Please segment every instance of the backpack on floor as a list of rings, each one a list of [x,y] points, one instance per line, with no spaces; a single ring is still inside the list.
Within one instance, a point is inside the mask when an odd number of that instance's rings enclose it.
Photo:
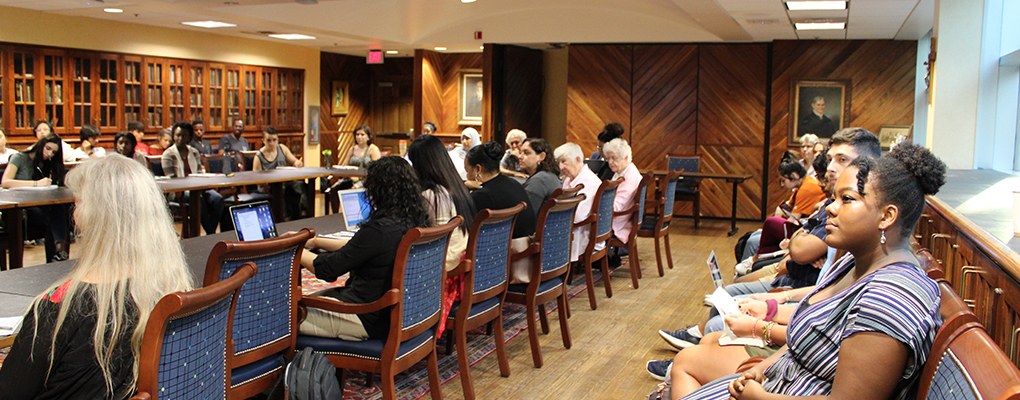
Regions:
[[[755,231],[751,231],[746,233],[738,239],[735,245],[734,250],[735,260],[739,262],[752,255],[745,255],[743,254],[745,246],[751,235]]]
[[[316,353],[310,348],[305,348],[297,353],[293,360],[287,365],[284,380],[288,400],[341,400],[343,392],[335,375],[336,369],[326,356],[320,353]]]

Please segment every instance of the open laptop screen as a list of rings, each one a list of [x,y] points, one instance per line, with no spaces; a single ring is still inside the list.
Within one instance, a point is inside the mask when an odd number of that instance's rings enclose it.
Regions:
[[[356,231],[359,224],[367,219],[371,211],[371,207],[368,203],[367,198],[363,189],[351,189],[338,192],[342,211],[345,217],[346,225],[348,231]]]
[[[277,232],[268,201],[251,203],[234,206],[230,208],[231,217],[234,223],[236,235],[239,241],[252,241],[273,238],[277,237]]]

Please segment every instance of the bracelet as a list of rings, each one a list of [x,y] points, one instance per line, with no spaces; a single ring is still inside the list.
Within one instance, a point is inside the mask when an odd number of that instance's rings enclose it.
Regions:
[[[771,347],[775,344],[772,340],[771,337],[771,333],[772,329],[776,324],[775,322],[771,322],[768,326],[767,328],[766,337],[766,345],[770,347]]]
[[[771,322],[777,313],[778,311],[778,304],[777,300],[771,299],[767,300],[766,299],[767,311],[766,315],[763,321]]]
[[[767,323],[763,325],[762,330],[762,339],[767,345],[767,330],[770,323]]]
[[[786,296],[786,302],[793,302],[792,295],[788,293]]]
[[[757,330],[757,324],[762,321],[760,319],[756,319],[756,320],[753,325],[751,333],[752,333],[752,338],[757,338],[755,331]]]

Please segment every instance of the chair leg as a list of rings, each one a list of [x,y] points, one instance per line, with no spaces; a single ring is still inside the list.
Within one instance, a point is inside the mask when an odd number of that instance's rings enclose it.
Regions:
[[[667,258],[667,265],[669,269],[673,269],[673,264],[671,254],[671,247],[669,241],[669,236],[668,231],[667,233],[664,237],[666,258]]]
[[[664,277],[664,271],[661,256],[660,246],[659,239],[660,239],[657,235],[653,238],[654,242],[654,246],[658,270],[660,277]]]
[[[438,358],[434,342],[432,343],[433,348],[428,357],[427,358],[427,366],[431,396],[433,400],[442,400],[441,383],[439,376],[438,363]]]
[[[461,321],[456,321],[458,322],[451,334],[456,337],[457,355],[458,359],[463,390],[464,398],[468,400],[472,400],[476,397],[474,392],[466,343],[466,330]]]
[[[589,301],[592,310],[597,310],[597,305],[594,290],[593,272],[591,263],[590,256],[583,258],[583,262],[585,270],[585,276]]]
[[[611,272],[609,267],[608,258],[608,253],[601,259],[601,263],[603,274],[603,280],[607,298],[611,298],[613,294],[611,282]]]
[[[510,376],[510,368],[506,351],[505,342],[505,337],[503,327],[502,309],[495,320],[495,334],[494,338],[495,342],[497,355],[501,376],[506,377]],[[493,327],[493,325],[490,321],[489,327]]]
[[[543,334],[548,334],[550,331],[548,320],[548,313],[544,303],[542,303],[537,305],[538,311],[538,316],[540,321],[541,329]]]
[[[632,280],[632,284],[634,289],[639,289],[639,278],[641,278],[641,272],[638,260],[635,242],[636,239],[632,239],[628,246],[629,267]]]
[[[698,228],[700,223],[700,194],[696,194],[693,203],[693,209],[695,225],[695,228]]]
[[[566,286],[564,286],[562,295],[557,298],[559,313],[558,311],[561,334],[564,345],[565,348],[570,349],[572,345],[571,339],[569,331],[568,318],[567,314],[569,313],[568,304],[566,293]]]
[[[571,311],[570,306],[569,299],[567,300],[565,304],[567,318],[571,318]],[[565,300],[566,298],[566,294],[568,289],[567,282],[568,281],[564,281],[563,285],[564,295]]]
[[[455,340],[454,336],[453,331],[448,329],[447,338],[446,337],[445,355],[451,355],[454,347],[454,340]],[[448,320],[447,325],[448,323],[448,327],[450,323]]]
[[[534,298],[529,298],[526,302],[526,312],[527,316],[529,340],[534,364],[536,368],[542,368],[542,358],[540,349],[536,324],[536,307]]]
[[[387,369],[382,372],[381,377],[382,378],[381,389],[383,396],[383,400],[395,400],[395,379],[392,371]],[[431,378],[431,372],[430,375],[430,380]]]

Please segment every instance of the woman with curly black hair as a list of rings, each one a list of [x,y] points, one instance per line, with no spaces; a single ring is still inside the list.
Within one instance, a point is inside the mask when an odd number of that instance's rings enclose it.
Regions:
[[[394,261],[402,236],[412,228],[433,226],[417,178],[409,164],[399,156],[382,157],[368,166],[364,186],[368,202],[372,207],[369,217],[349,241],[328,241],[321,239],[312,239],[306,243],[306,248],[324,248],[332,252],[319,255],[309,252],[303,252],[301,264],[318,278],[330,282],[349,272],[350,276],[345,286],[321,291],[314,295],[330,297],[344,302],[362,304],[376,301],[391,288]],[[389,330],[389,309],[358,315],[337,313],[309,307],[306,319],[300,324],[299,331],[303,334],[352,340],[384,338]]]
[[[553,149],[545,139],[539,138],[528,138],[521,146],[520,166],[522,171],[530,175],[523,185],[528,194],[532,204],[537,206],[531,211],[537,216],[538,210],[556,189],[560,188],[562,184],[558,176],[558,166],[553,154]]]

